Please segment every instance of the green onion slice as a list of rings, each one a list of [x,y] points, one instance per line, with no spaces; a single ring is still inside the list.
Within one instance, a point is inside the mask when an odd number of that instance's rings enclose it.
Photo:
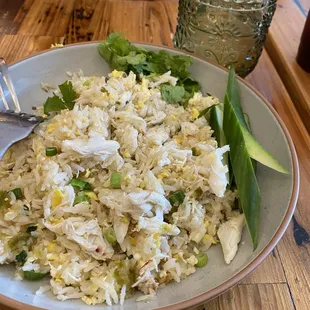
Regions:
[[[195,156],[199,156],[200,155],[200,151],[199,148],[195,147],[193,147],[192,150],[192,155]]]
[[[75,187],[79,188],[81,190],[92,190],[92,186],[87,182],[81,179],[77,178],[74,178],[68,183]]]
[[[16,258],[15,258],[17,262],[21,265],[25,265],[24,264],[27,258],[27,252],[24,250],[22,250],[17,256],[16,254]]]
[[[196,257],[198,261],[195,266],[198,268],[201,268],[207,265],[208,261],[208,257],[206,253],[198,253],[196,256]]]
[[[57,148],[55,147],[46,147],[45,151],[46,155],[47,156],[49,157],[57,155]]]
[[[47,276],[47,273],[43,273],[32,271],[23,271],[23,275],[24,279],[31,281],[36,281],[42,279],[46,274]]]
[[[112,188],[116,189],[121,188],[121,174],[119,173],[112,173],[110,180],[110,184]]]
[[[174,193],[170,196],[168,198],[169,201],[172,206],[179,205],[184,202],[185,196],[184,192],[180,191],[178,191]]]
[[[113,228],[111,227],[110,227],[104,232],[104,236],[105,238],[112,246],[116,244],[117,241],[115,232]]]
[[[37,226],[33,225],[29,226],[28,225],[26,232],[29,233],[33,231],[36,231],[37,230]]]
[[[87,196],[86,196],[84,192],[79,192],[75,198],[74,203],[74,205],[80,203],[85,202],[83,203],[88,203],[90,202],[90,198]]]
[[[16,198],[16,199],[20,199],[24,196],[23,195],[21,188],[16,188],[11,191],[14,193],[14,194]]]

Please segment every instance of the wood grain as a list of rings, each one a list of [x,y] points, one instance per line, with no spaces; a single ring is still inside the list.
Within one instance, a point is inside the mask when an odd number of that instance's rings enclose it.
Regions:
[[[8,63],[10,63],[21,59],[39,51],[45,50],[50,48],[52,43],[56,43],[58,38],[54,38],[50,36],[38,36],[32,35],[34,36],[21,35],[17,36],[13,35],[4,35],[0,40],[0,44],[1,46],[0,51],[0,55],[5,58]],[[14,50],[14,53],[11,51]]]
[[[14,24],[14,19],[16,15],[20,9],[23,3],[23,0],[17,0],[13,1],[9,0],[0,0],[0,34],[11,34],[16,33],[17,29],[15,22]]]
[[[105,38],[110,32],[119,32],[125,35],[129,40],[146,42],[171,46],[171,36],[174,32],[176,25],[177,1],[127,1],[125,6],[122,1],[76,1],[65,37],[65,43],[95,40],[100,40]]]
[[[305,22],[305,16],[300,8],[298,0],[295,1],[279,0],[278,3],[279,4],[273,19],[267,41],[266,48],[289,93],[293,99],[294,103],[298,110],[308,131],[310,132],[310,73],[305,72],[297,63],[295,58],[297,54],[300,38]],[[308,8],[310,4],[310,0],[307,0]]]
[[[56,36],[63,36],[65,31],[67,28],[72,12],[73,7],[75,2],[74,0],[25,0],[25,1],[20,11],[16,18],[20,24],[19,31],[18,29],[17,34],[22,35],[33,35]]]
[[[295,214],[295,220],[305,231],[310,229],[309,204],[310,172],[310,138],[293,103],[273,66],[269,57],[265,52],[256,69],[248,78],[248,79],[273,105],[285,123],[294,141],[299,160],[300,170],[300,193]],[[305,238],[305,241],[300,247],[297,243],[300,237],[294,234],[294,226],[292,222],[278,247],[279,254],[292,295],[297,309],[310,309],[310,268],[310,259],[309,252],[310,246],[309,239]]]
[[[244,285],[240,284],[218,298],[213,300],[205,305],[195,308],[195,310],[228,310],[226,309],[234,310],[295,310],[294,304],[291,298],[288,286],[285,284],[256,284]]]
[[[117,31],[126,34],[129,40],[172,46],[171,37],[176,25],[177,7],[177,0],[144,0],[109,0],[41,0],[9,1],[0,0],[0,55],[5,57],[10,63],[40,50],[48,49],[52,43],[64,41],[68,43],[104,39],[109,32]],[[264,51],[256,68],[247,80],[271,102],[287,126],[294,141],[300,161],[301,187],[300,195],[294,221],[290,225],[284,237],[272,254],[250,275],[243,280],[237,287],[199,308],[210,310],[225,310],[230,309],[243,310],[259,310],[263,309],[282,310],[290,309],[305,310],[310,309],[309,299],[310,293],[310,269],[309,242],[310,218],[307,211],[308,207],[310,182],[310,138],[292,101],[268,54]],[[278,68],[278,63],[274,58],[277,52],[282,58],[285,43],[276,37],[284,34],[277,30],[270,33],[267,48]],[[290,12],[278,10],[279,20],[283,16],[290,18]],[[279,0],[280,5],[289,7],[288,0]],[[1,18],[7,12],[7,18]],[[277,42],[270,47],[272,41]],[[303,0],[303,4],[310,0]]]
[[[287,283],[286,278],[277,247],[272,252],[261,265],[248,276],[240,283],[245,284],[249,284],[276,283]]]

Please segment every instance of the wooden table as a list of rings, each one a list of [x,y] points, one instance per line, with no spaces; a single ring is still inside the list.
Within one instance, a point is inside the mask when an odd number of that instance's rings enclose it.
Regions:
[[[301,189],[297,209],[294,217],[285,235],[271,255],[251,274],[238,285],[225,294],[202,306],[198,309],[216,310],[223,309],[249,310],[281,310],[292,309],[305,310],[310,309],[310,246],[309,242],[310,218],[308,209],[310,198],[310,138],[301,118],[310,124],[309,116],[299,115],[298,111],[304,113],[303,107],[310,96],[310,87],[305,87],[310,79],[310,75],[303,72],[296,65],[294,61],[301,31],[305,18],[305,11],[309,8],[310,0],[293,1],[289,0],[279,0],[279,5],[275,15],[266,46],[267,52],[264,51],[257,67],[247,80],[271,102],[284,121],[295,143],[300,162]],[[108,33],[115,31],[124,32],[129,40],[140,41],[172,46],[171,37],[175,30],[178,0],[146,1],[100,0],[0,0],[0,54],[10,62],[20,59],[38,51],[50,48],[52,43],[62,42],[66,44],[75,42],[104,39]],[[284,25],[283,20],[287,20],[290,24]],[[304,87],[299,88],[298,82]],[[7,309],[1,305],[0,309]]]

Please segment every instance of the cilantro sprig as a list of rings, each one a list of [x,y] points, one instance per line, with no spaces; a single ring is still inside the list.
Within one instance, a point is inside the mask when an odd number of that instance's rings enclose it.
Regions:
[[[121,37],[119,33],[111,33],[106,40],[100,43],[98,47],[98,51],[101,56],[109,65],[112,70],[114,69],[128,73],[132,71],[137,74],[146,76],[153,75],[161,75],[170,70],[171,71],[171,75],[178,78],[178,84],[175,86],[165,84],[161,86],[161,90],[162,98],[169,103],[177,103],[182,105],[186,105],[188,101],[193,95],[196,92],[200,90],[200,84],[194,79],[188,76],[190,75],[189,68],[192,63],[192,57],[185,55],[172,55],[163,50],[157,52],[146,50],[132,44],[127,40]]]
[[[65,81],[64,83],[58,86],[62,96],[62,98],[59,96],[54,94],[53,98],[49,96],[44,105],[44,112],[45,114],[49,114],[51,112],[58,112],[62,110],[67,109],[72,110],[74,106],[76,100],[78,96],[76,92],[74,90],[71,81]]]

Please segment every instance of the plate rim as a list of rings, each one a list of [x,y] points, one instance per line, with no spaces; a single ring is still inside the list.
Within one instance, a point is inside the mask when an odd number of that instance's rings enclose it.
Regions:
[[[300,180],[298,159],[294,144],[289,132],[284,122],[275,109],[268,100],[243,78],[237,76],[237,79],[251,90],[260,98],[270,111],[277,121],[283,132],[290,151],[292,166],[292,193],[284,216],[278,228],[270,241],[264,249],[248,264],[236,274],[232,277],[214,288],[208,291],[186,300],[158,308],[155,309],[159,310],[177,310],[186,309],[197,306],[214,298],[224,293],[240,282],[245,277],[260,265],[275,247],[283,236],[289,225],[297,204],[299,193]],[[59,48],[49,49],[34,53],[28,56],[16,61],[9,65],[9,69],[21,63],[30,59],[46,53],[52,53],[60,49],[61,49],[84,45],[94,45],[98,44],[103,40],[97,40],[95,41],[74,43],[72,44],[67,44]],[[228,69],[217,64],[206,60],[201,57],[194,55],[182,50],[162,45],[147,43],[138,41],[134,41],[130,43],[154,47],[158,47],[166,50],[188,55],[195,59],[205,62],[222,70],[228,73]],[[0,304],[16,309],[33,310],[39,310],[44,308],[38,307],[24,303],[1,294],[0,295]]]

